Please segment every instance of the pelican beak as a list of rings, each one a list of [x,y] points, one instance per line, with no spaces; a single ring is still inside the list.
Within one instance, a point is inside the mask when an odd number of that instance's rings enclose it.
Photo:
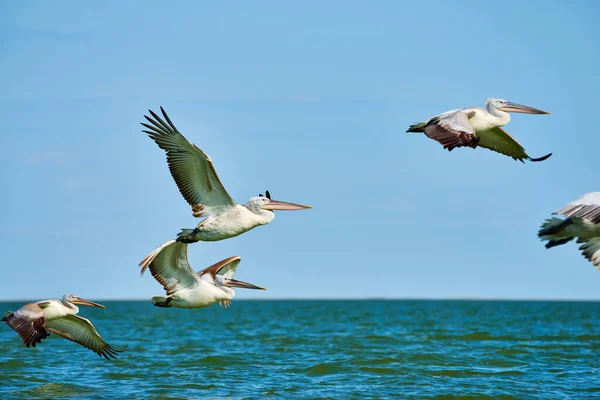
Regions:
[[[500,110],[506,112],[513,112],[531,114],[551,114],[548,112],[544,111],[534,108],[514,103],[508,102],[502,107],[499,107]]]
[[[106,306],[96,303],[78,297],[72,301],[74,302],[72,303],[85,306],[103,308]]]
[[[262,290],[266,290],[266,288],[264,288],[257,286],[241,281],[233,279],[229,279],[224,285],[229,287],[242,288],[251,289]]]
[[[262,205],[261,208],[267,210],[296,210],[309,209],[313,206],[309,206],[292,203],[285,202],[274,200],[270,200],[269,203]]]

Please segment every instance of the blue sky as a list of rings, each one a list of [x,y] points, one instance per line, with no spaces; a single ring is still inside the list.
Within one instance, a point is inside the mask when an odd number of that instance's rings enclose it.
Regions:
[[[511,8],[480,1],[359,2],[335,1],[276,2],[109,1],[92,3],[39,1],[0,3],[0,116],[3,122],[0,144],[1,271],[0,299],[44,299],[72,293],[91,298],[146,298],[163,292],[149,274],[140,279],[137,263],[156,246],[197,223],[170,176],[163,153],[140,129],[145,110],[164,107],[183,134],[210,155],[227,190],[239,203],[269,188],[274,198],[314,205],[310,211],[277,213],[275,221],[231,240],[190,245],[190,263],[198,270],[232,254],[243,257],[236,277],[268,288],[268,292],[237,291],[238,298],[526,298],[600,299],[600,273],[582,257],[574,243],[547,251],[535,233],[551,212],[585,193],[600,190],[597,178],[600,137],[595,126],[600,88],[600,4],[593,2],[528,1]],[[425,136],[404,134],[407,126],[449,109],[484,104],[486,97],[498,97],[550,111],[551,115],[515,115],[507,128],[534,158],[553,151],[548,162],[523,164],[483,149],[458,149],[450,153]]]

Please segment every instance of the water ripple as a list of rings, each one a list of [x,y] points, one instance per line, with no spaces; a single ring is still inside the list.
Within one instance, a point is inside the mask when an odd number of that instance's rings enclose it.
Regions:
[[[128,344],[129,348],[111,363],[70,342],[53,336],[36,348],[25,348],[16,334],[2,323],[0,331],[0,398],[75,398],[80,399],[119,398],[157,398],[180,399],[211,398],[354,398],[503,399],[526,398],[563,399],[600,397],[600,307],[596,303],[425,301],[235,301],[230,309],[215,307],[199,310],[158,309],[145,302],[106,302],[107,308],[86,310],[84,316],[91,318],[104,338],[114,345]],[[19,305],[2,303],[2,309],[14,309]],[[131,320],[120,319],[123,314],[131,315]]]

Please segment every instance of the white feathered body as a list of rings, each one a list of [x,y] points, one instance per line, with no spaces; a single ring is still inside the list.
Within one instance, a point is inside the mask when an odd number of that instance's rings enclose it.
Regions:
[[[475,112],[475,115],[470,118],[469,121],[476,133],[477,132],[484,132],[489,130],[493,128],[504,126],[510,122],[510,115],[507,113],[502,113],[498,116],[493,115],[487,111],[482,108],[476,107],[472,107],[467,109],[467,110],[471,112]]]
[[[201,279],[200,279],[199,283],[192,287],[179,290],[170,296],[171,297],[170,306],[181,308],[200,308],[207,307],[216,303],[227,300],[231,300],[235,294],[231,291],[233,293],[228,293],[213,284]]]
[[[270,223],[274,218],[274,213],[269,211],[264,211],[258,214],[251,211],[245,206],[241,205],[237,205],[230,208],[226,212],[213,216],[209,216],[198,225],[197,230],[194,234],[194,238],[203,241],[218,241],[237,236],[242,234],[258,226]]]
[[[507,113],[501,113],[497,116],[480,107],[466,107],[468,108],[449,110],[433,118],[438,118],[454,129],[461,130],[465,129],[460,120],[456,118],[458,113],[462,114],[469,115],[468,122],[472,127],[475,132],[484,132],[494,128],[506,125],[510,122],[510,115]]]
[[[49,301],[39,302],[37,303],[43,305],[39,307],[41,307],[44,313],[44,317],[48,320],[56,319],[64,317],[68,315],[73,315],[77,314],[79,310],[77,306],[74,305],[70,308],[64,305],[61,301],[57,300],[47,300]],[[44,303],[51,303],[45,306]]]

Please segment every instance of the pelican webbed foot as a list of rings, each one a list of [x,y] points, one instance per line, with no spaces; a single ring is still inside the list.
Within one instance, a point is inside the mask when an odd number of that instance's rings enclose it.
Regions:
[[[219,301],[219,305],[222,306],[226,307],[224,308],[229,308],[229,307],[231,304],[231,300],[222,300],[224,301]]]

